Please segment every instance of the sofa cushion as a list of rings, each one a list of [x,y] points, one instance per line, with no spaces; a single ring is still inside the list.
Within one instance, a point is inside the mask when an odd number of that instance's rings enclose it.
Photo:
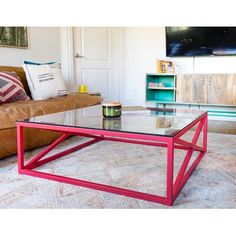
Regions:
[[[27,63],[23,64],[23,67],[25,71],[27,80],[31,93],[33,100],[41,100],[51,98],[58,96],[58,92],[63,90],[64,92],[66,89],[65,84],[63,79],[61,67],[61,64],[57,62],[58,63],[47,63],[43,64],[35,63]]]
[[[0,104],[4,103],[8,103],[20,100],[28,100],[30,99],[27,95],[24,89],[19,77],[18,76],[15,72],[0,72]]]
[[[26,119],[31,117],[54,113],[68,110],[80,108],[95,105],[101,103],[101,98],[97,96],[93,96],[84,94],[80,94],[74,93],[76,94],[70,94],[63,97],[59,97],[48,99],[41,101],[32,101],[34,100],[26,101],[19,101],[12,103],[7,104],[7,103],[0,106],[0,130],[10,128],[16,127],[16,120]]]
[[[25,128],[24,131],[24,150],[28,150],[40,147],[47,145],[51,143],[57,138],[62,135],[61,134],[56,132],[44,130],[37,129],[33,129]],[[17,153],[17,139],[16,128],[12,128],[8,129],[0,130],[0,141],[1,145],[0,152],[0,159]]]

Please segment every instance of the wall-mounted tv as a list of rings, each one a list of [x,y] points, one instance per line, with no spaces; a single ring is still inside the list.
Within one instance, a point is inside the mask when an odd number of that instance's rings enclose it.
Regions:
[[[167,56],[171,57],[182,56],[213,56],[236,55],[236,27],[166,27],[166,52]]]

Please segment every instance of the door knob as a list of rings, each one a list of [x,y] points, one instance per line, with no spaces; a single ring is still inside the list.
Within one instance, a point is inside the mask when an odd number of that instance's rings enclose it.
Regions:
[[[75,58],[84,58],[86,57],[77,53],[75,54]]]

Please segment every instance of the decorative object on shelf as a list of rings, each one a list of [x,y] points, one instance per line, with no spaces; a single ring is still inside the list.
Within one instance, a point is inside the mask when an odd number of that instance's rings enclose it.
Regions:
[[[164,85],[161,81],[161,83],[157,83],[156,86],[159,87],[165,87],[165,83]]]
[[[173,74],[175,73],[175,63],[171,61],[163,60],[157,60],[157,69],[158,73],[162,73]]]
[[[24,48],[28,48],[28,40],[27,31],[27,27],[0,27],[0,46],[3,47],[11,47]]]
[[[148,83],[148,87],[153,88],[157,87],[156,86],[156,83],[150,82]]]
[[[109,118],[120,117],[121,115],[122,104],[119,102],[112,102],[108,103],[103,103],[102,106],[103,112],[103,116]]]
[[[162,88],[165,87],[165,84],[161,82],[159,83],[157,83],[149,82],[148,87],[150,88],[154,88],[154,89],[158,88]]]
[[[80,85],[79,88],[79,93],[88,93],[88,86],[84,85]]]

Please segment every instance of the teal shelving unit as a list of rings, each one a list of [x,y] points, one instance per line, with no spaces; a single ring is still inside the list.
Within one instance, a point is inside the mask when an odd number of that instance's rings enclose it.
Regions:
[[[207,110],[209,117],[220,117],[229,118],[234,120],[236,118],[236,114],[235,105],[218,104],[199,103],[191,102],[187,103],[181,102],[176,102],[176,74],[154,74],[148,73],[150,74],[146,74],[146,88],[145,86],[146,94],[146,102],[151,102],[155,104],[157,108],[176,108],[180,107],[186,109],[192,109]],[[160,86],[160,82],[161,84],[163,86]],[[150,85],[151,82],[151,87]]]
[[[146,101],[151,102],[175,102],[176,100],[176,75],[172,74],[146,74]]]

